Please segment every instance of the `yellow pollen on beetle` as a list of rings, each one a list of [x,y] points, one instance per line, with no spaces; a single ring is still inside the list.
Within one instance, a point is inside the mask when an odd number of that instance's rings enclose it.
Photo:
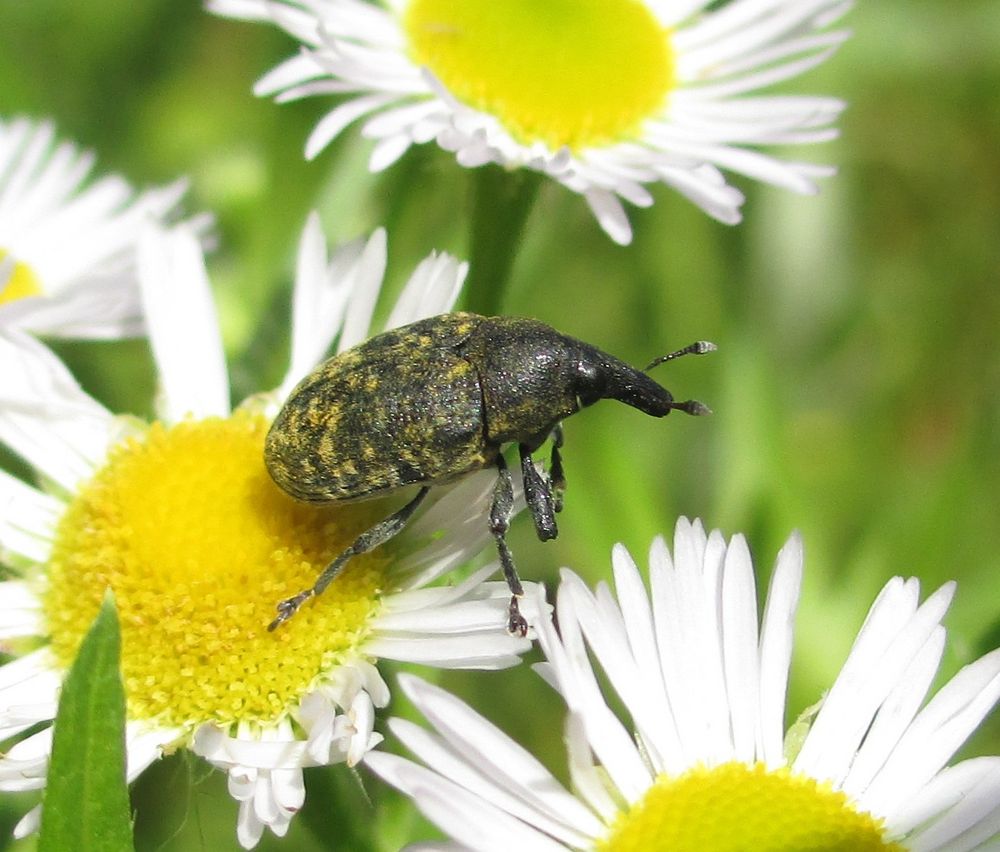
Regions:
[[[114,590],[122,631],[121,661],[130,719],[154,719],[164,725],[190,728],[200,723],[273,722],[287,713],[323,673],[359,645],[378,606],[388,559],[379,552],[354,558],[336,581],[275,632],[266,631],[279,601],[309,587],[329,561],[389,510],[380,502],[320,507],[296,502],[272,483],[263,464],[263,444],[269,423],[260,415],[238,412],[231,417],[190,420],[168,427],[156,423],[142,436],[127,439],[112,450],[104,467],[77,493],[58,526],[44,600],[52,650],[61,664],[68,667],[109,586]]]
[[[0,247],[0,305],[32,296],[43,295],[43,290],[40,281],[30,266],[23,262],[15,260],[10,269],[10,253]]]
[[[621,141],[637,133],[643,120],[661,111],[676,80],[670,30],[661,24],[642,0],[412,0],[406,6],[403,21],[412,60],[429,69],[460,102],[496,117],[519,143],[545,142],[553,151],[565,146],[575,150]]]
[[[660,776],[640,801],[619,816],[598,848],[606,852],[667,852],[739,852],[744,849],[759,852],[797,852],[808,849],[817,852],[904,852],[903,847],[886,840],[883,822],[855,808],[848,796],[823,783],[783,768],[769,770],[763,765],[732,762],[709,768],[698,766],[676,777]]]

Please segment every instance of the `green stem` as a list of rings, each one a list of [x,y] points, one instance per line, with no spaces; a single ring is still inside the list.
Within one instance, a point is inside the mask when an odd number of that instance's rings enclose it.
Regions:
[[[491,165],[472,170],[472,189],[469,255],[470,271],[464,292],[464,304],[467,309],[485,315],[495,315],[502,312],[510,275],[521,241],[525,224],[539,190],[543,177],[540,173],[524,169],[508,172],[497,166]]]

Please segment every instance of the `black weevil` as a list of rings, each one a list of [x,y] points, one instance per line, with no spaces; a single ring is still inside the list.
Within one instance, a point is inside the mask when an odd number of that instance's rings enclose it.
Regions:
[[[512,317],[490,317],[458,312],[428,318],[381,334],[322,363],[297,385],[274,421],[265,442],[264,461],[275,483],[294,498],[311,503],[349,502],[384,496],[409,485],[420,485],[418,493],[404,506],[362,534],[327,566],[313,586],[280,603],[271,630],[290,618],[305,600],[322,592],[353,556],[371,551],[401,531],[431,488],[493,465],[499,470],[489,520],[511,596],[508,628],[523,635],[528,628],[516,601],[523,591],[505,538],[513,506],[513,483],[501,449],[510,442],[518,444],[525,495],[539,538],[546,541],[558,535],[554,514],[560,510],[565,482],[560,455],[562,420],[601,399],[614,398],[657,418],[676,409],[695,416],[710,412],[707,407],[693,400],[681,402],[646,374],[586,343],[560,333],[537,320]],[[552,444],[549,474],[539,474],[531,455],[551,436]],[[645,370],[678,356],[713,351],[714,344],[701,341],[653,361]]]

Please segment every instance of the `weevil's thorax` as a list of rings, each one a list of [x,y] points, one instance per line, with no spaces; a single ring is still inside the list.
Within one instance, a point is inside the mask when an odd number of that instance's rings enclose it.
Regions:
[[[496,447],[512,441],[534,446],[544,441],[558,422],[580,408],[570,379],[575,368],[572,347],[573,341],[541,322],[520,317],[488,317],[463,345],[461,354],[477,368],[483,397],[484,429],[487,440]]]

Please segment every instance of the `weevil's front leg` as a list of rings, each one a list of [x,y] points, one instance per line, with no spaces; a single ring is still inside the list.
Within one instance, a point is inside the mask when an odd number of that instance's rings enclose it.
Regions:
[[[525,637],[528,627],[527,622],[519,611],[518,598],[523,596],[523,589],[515,567],[511,553],[505,539],[513,509],[513,482],[505,460],[502,455],[498,453],[497,460],[498,475],[494,490],[493,500],[490,512],[490,530],[495,539],[504,576],[512,595],[508,610],[508,632]]]
[[[396,535],[403,529],[429,491],[429,486],[424,486],[410,502],[360,535],[350,546],[336,557],[322,572],[312,587],[282,601],[277,605],[278,615],[268,626],[268,630],[272,631],[293,616],[302,604],[311,597],[321,594],[341,572],[352,557],[370,552]]]
[[[521,444],[519,448],[525,499],[531,513],[539,539],[543,541],[555,538],[558,532],[554,515],[554,505],[552,489],[548,478],[539,473],[534,463],[527,445]]]

